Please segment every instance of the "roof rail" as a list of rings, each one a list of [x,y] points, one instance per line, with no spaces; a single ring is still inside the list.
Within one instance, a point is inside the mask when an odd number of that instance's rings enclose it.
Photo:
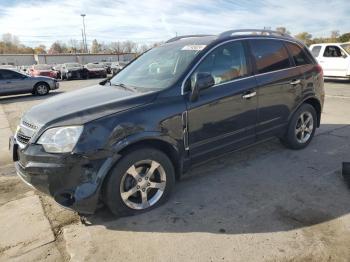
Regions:
[[[170,43],[181,39],[195,37],[202,37],[207,36],[211,36],[213,35],[203,34],[198,34],[196,35],[187,35],[177,36],[166,41],[165,43]]]
[[[284,33],[277,31],[262,29],[242,29],[238,30],[232,30],[226,31],[220,34],[219,34],[218,38],[222,38],[231,36],[238,33],[252,33],[250,34],[258,33],[262,34],[275,35],[287,37],[292,38],[289,34]]]

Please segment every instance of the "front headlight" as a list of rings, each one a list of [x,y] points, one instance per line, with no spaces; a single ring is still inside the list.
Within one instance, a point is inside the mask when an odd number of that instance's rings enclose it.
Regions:
[[[58,127],[49,129],[44,132],[39,139],[37,143],[42,145],[46,152],[53,153],[67,153],[72,151],[78,140],[83,130],[83,126],[67,126],[63,127]]]

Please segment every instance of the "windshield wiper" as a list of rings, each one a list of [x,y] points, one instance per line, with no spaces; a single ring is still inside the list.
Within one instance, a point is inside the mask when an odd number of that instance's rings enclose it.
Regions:
[[[112,84],[111,82],[109,83],[113,86],[121,87],[125,89],[126,90],[133,91],[131,92],[136,92],[138,91],[134,88],[130,86],[126,86],[126,85],[122,83],[116,84]]]

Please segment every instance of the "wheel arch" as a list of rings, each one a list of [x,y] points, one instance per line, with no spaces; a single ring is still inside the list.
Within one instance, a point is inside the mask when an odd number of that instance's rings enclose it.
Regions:
[[[115,161],[111,164],[103,177],[101,177],[102,180],[99,187],[99,191],[98,195],[104,198],[105,188],[106,184],[109,180],[110,172],[118,163],[122,158],[127,153],[137,149],[146,147],[149,148],[153,148],[159,150],[167,155],[173,164],[175,172],[175,179],[178,180],[180,179],[182,172],[183,165],[182,156],[180,149],[175,145],[176,141],[169,137],[159,136],[155,137],[156,133],[152,134],[153,135],[148,134],[143,137],[135,136],[128,137],[121,141],[117,143],[114,147],[114,152],[117,157]]]
[[[42,84],[46,85],[49,89],[50,91],[50,86],[47,82],[43,81],[38,81],[40,82],[35,83],[33,89],[33,93],[37,92],[36,91],[36,87],[40,85],[41,84]]]
[[[118,149],[118,154],[122,156],[126,155],[129,152],[141,148],[147,147],[156,149],[166,154],[169,158],[173,164],[175,171],[176,179],[180,179],[182,172],[182,156],[181,149],[176,145],[177,143],[176,141],[170,138],[162,137],[149,137],[136,139],[126,145]]]
[[[317,127],[320,127],[320,123],[322,110],[321,101],[320,103],[319,99],[313,96],[308,96],[310,97],[307,97],[298,104],[295,108],[290,114],[289,118],[288,119],[288,123],[292,117],[299,108],[304,104],[310,104],[315,109],[317,117]]]
[[[315,97],[311,97],[304,100],[302,104],[309,104],[314,107],[315,110],[317,115],[317,127],[320,127],[321,114],[322,110],[320,101],[316,98]],[[300,104],[298,108],[301,106]]]

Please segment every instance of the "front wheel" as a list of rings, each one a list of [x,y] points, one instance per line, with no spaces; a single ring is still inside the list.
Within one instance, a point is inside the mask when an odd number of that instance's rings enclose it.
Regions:
[[[49,93],[49,89],[50,89],[48,85],[49,84],[44,83],[40,83],[36,85],[34,89],[34,94],[41,96],[46,95]]]
[[[175,174],[173,164],[165,154],[158,150],[150,148],[140,148],[124,156],[111,171],[105,184],[104,199],[111,212],[118,216],[122,216],[131,215],[147,211],[158,206],[168,198],[175,184]]]
[[[311,141],[314,135],[316,129],[317,117],[314,107],[309,104],[303,104],[294,114],[290,120],[286,134],[281,140],[284,145],[289,148],[294,149],[302,149],[306,147]]]

